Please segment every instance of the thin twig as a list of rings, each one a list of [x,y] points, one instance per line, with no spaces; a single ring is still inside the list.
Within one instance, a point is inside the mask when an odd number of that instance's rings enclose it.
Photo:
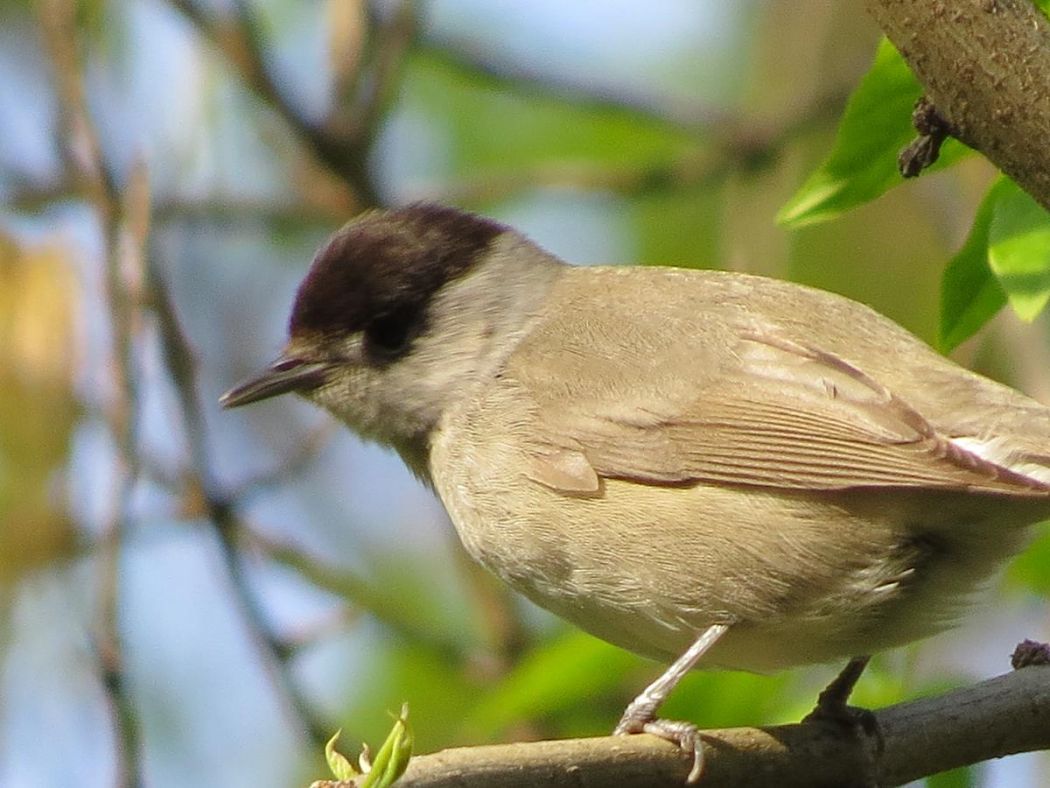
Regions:
[[[135,372],[134,343],[139,321],[136,281],[141,279],[142,244],[148,225],[148,192],[131,188],[124,196],[107,163],[85,99],[73,6],[61,0],[42,0],[36,8],[62,111],[64,163],[71,180],[94,208],[103,242],[105,294],[111,326],[114,386],[112,401],[107,409],[107,421],[117,449],[112,508],[102,534],[98,553],[99,601],[93,642],[103,685],[115,728],[117,784],[129,788],[142,783],[139,723],[127,689],[119,617],[120,563],[124,540],[131,523],[130,501],[138,475],[137,430],[139,395]]]
[[[325,639],[346,631],[363,619],[366,611],[346,605],[319,619],[286,632],[284,640],[286,649],[291,653],[295,653]]]
[[[459,642],[443,632],[427,626],[396,600],[374,588],[366,581],[347,569],[329,564],[318,558],[309,555],[290,544],[267,537],[256,531],[242,526],[240,537],[244,544],[257,550],[276,563],[289,568],[318,588],[327,591],[351,602],[374,616],[393,631],[413,642],[425,645],[454,663],[462,664],[468,656]]]
[[[228,61],[242,78],[248,88],[269,105],[284,119],[295,135],[323,165],[353,189],[362,208],[379,204],[379,198],[367,165],[369,141],[354,138],[344,133],[335,132],[325,123],[314,123],[290,102],[287,93],[277,85],[267,60],[261,28],[249,4],[241,0],[236,3],[234,19],[229,22],[210,16],[193,0],[169,0]]]
[[[297,446],[295,452],[269,469],[243,480],[227,491],[224,497],[241,505],[247,502],[251,497],[293,480],[308,469],[334,432],[338,425],[334,421],[326,420],[307,433]],[[139,471],[141,476],[154,482],[174,494],[184,493],[188,490],[199,492],[196,470],[192,467],[182,467],[174,469],[165,466],[154,458],[139,454]],[[207,511],[201,511],[199,507],[191,506],[191,512],[207,515]]]
[[[367,70],[359,67],[358,89],[343,114],[349,115],[351,125],[346,133],[361,144],[369,146],[374,139],[379,123],[394,97],[400,82],[406,58],[419,33],[420,22],[416,0],[401,0],[397,7],[388,14],[388,19],[378,19],[374,11],[370,15],[372,32],[368,47],[370,55]]]
[[[198,222],[223,227],[239,222],[283,226],[304,229],[330,230],[334,226],[345,222],[351,214],[352,208],[342,204],[311,200],[311,194],[285,201],[250,199],[235,195],[206,197],[188,200],[177,195],[157,195],[152,200],[151,224],[155,226],[171,222]],[[36,213],[46,210],[51,206],[78,196],[81,192],[76,183],[62,181],[44,185],[24,184],[11,188],[5,201],[6,206],[19,212]]]
[[[501,199],[531,189],[599,190],[629,196],[661,193],[715,183],[733,171],[759,168],[774,160],[794,138],[832,120],[840,111],[846,94],[833,90],[792,116],[775,124],[759,122],[750,118],[724,116],[720,125],[708,127],[709,140],[674,156],[653,161],[616,165],[586,161],[554,161],[516,170],[484,172],[448,183],[426,184],[409,190],[409,199],[440,200],[469,205]],[[314,202],[308,205],[220,199],[192,202],[161,198],[156,202],[153,221],[257,221],[291,223],[301,226],[329,227],[349,217],[343,207]],[[68,194],[68,185],[60,184],[47,188],[22,187],[9,201],[12,205],[33,211]]]
[[[422,40],[421,51],[426,58],[468,74],[475,84],[487,84],[504,91],[510,89],[517,93],[545,98],[554,98],[574,107],[626,114],[648,123],[655,122],[700,133],[734,122],[736,116],[733,112],[695,101],[679,101],[655,95],[652,91],[631,92],[622,88],[604,86],[580,80],[570,70],[560,73],[538,69],[526,63],[514,62],[485,52],[469,40],[444,38],[428,35]]]
[[[798,135],[817,127],[835,117],[840,109],[845,96],[835,93],[822,97],[795,115],[776,124],[762,125],[756,122],[737,119],[719,128],[709,128],[710,139],[674,157],[656,161],[616,165],[605,163],[569,161],[543,163],[531,168],[504,172],[483,173],[455,182],[416,189],[411,196],[415,199],[433,199],[468,204],[502,199],[525,190],[539,188],[612,192],[620,195],[639,196],[715,184],[734,171],[758,169],[775,160]]]
[[[290,124],[297,135],[312,138],[319,130],[303,116],[277,84],[262,56],[261,29],[250,6],[245,2],[235,3],[235,18],[231,21],[209,16],[195,0],[169,0],[170,4],[186,16],[194,25],[222,54],[235,69],[248,88],[270,105]]]
[[[331,71],[333,104],[344,107],[357,94],[363,69],[369,22],[368,15],[374,5],[370,0],[345,0],[345,2],[331,4],[326,8],[327,50]]]
[[[277,464],[273,468],[253,476],[235,486],[229,494],[230,499],[243,503],[252,496],[281,484],[285,484],[306,470],[313,462],[337,429],[338,423],[331,419],[326,419],[310,431],[300,440],[294,453]]]
[[[206,427],[198,393],[196,365],[192,350],[178,319],[165,282],[158,270],[156,253],[150,255],[147,278],[151,306],[157,317],[166,367],[176,390],[193,465],[190,483],[194,487],[216,535],[233,595],[258,650],[294,726],[301,728],[312,744],[320,749],[328,737],[327,730],[298,686],[287,660],[287,650],[282,642],[272,631],[264,611],[252,591],[243,560],[236,543],[236,537],[242,527],[232,498],[221,491],[214,474],[206,442]]]

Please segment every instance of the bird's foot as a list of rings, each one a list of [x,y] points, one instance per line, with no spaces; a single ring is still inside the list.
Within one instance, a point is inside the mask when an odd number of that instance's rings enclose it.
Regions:
[[[707,627],[684,653],[668,667],[665,671],[628,705],[614,731],[614,735],[649,733],[674,743],[687,755],[692,757],[693,764],[686,781],[690,784],[699,780],[703,767],[703,748],[699,732],[695,725],[687,722],[658,719],[656,715],[657,710],[680,680],[693,668],[701,657],[729,628],[729,623],[718,623]]]
[[[837,734],[852,738],[862,743],[866,757],[867,769],[866,774],[859,782],[865,785],[879,786],[879,761],[886,745],[875,715],[869,710],[848,705],[847,701],[857,681],[863,672],[869,660],[867,656],[853,658],[834,680],[820,693],[815,709],[803,719],[802,723],[815,723],[833,728]]]
[[[646,733],[657,736],[674,744],[693,759],[692,767],[686,779],[687,784],[695,783],[700,777],[703,767],[703,745],[697,727],[690,722],[655,718],[654,710],[650,705],[635,702],[629,705],[614,730],[614,735],[627,735]]]
[[[884,742],[875,717],[871,711],[848,705],[847,701],[854,687],[870,660],[868,656],[854,657],[828,686],[819,694],[816,706],[801,722],[805,723],[812,722],[832,724],[846,732],[863,734],[876,745],[876,754],[881,754]]]
[[[818,702],[817,706],[803,718],[802,723],[813,723],[833,725],[847,732],[858,732],[875,741],[876,745],[876,752],[881,754],[884,742],[874,713],[867,709],[851,706],[844,703],[826,703]]]

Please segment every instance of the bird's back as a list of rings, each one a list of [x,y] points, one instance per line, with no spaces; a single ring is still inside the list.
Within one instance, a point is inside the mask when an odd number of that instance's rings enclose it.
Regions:
[[[576,388],[570,392],[553,385],[536,388],[545,394],[579,396],[590,383],[604,390],[597,395],[631,402],[630,390],[649,385],[655,400],[663,395],[659,388],[701,390],[717,378],[741,346],[741,336],[764,338],[820,353],[857,371],[919,415],[940,434],[980,456],[1050,485],[1050,408],[1009,387],[972,372],[948,360],[899,325],[862,304],[825,291],[776,280],[733,273],[662,268],[614,268],[569,269],[550,297],[561,305],[532,333],[519,358],[524,368],[541,357],[540,366],[550,370],[549,381],[563,377]],[[783,355],[771,350],[766,368],[780,366]],[[769,369],[770,375],[793,376],[793,369]],[[827,375],[830,385],[843,384],[843,375]],[[612,348],[606,356],[592,352],[595,347]],[[801,370],[805,360],[792,362]]]

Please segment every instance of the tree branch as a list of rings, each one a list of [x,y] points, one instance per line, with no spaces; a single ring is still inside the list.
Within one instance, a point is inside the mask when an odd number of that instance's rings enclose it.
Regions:
[[[169,0],[170,4],[187,18],[205,38],[209,40],[234,68],[249,89],[270,106],[285,120],[298,140],[304,143],[317,161],[351,187],[360,203],[365,207],[377,205],[379,201],[375,185],[368,172],[367,157],[372,140],[346,133],[347,129],[334,130],[328,122],[315,123],[293,106],[286,93],[278,84],[267,61],[262,33],[254,13],[246,0],[236,0],[234,18],[230,21],[211,17],[193,0]]]
[[[412,198],[465,204],[503,199],[524,190],[537,188],[604,191],[629,196],[637,196],[705,185],[713,186],[733,172],[760,169],[781,155],[786,146],[800,134],[822,124],[840,113],[846,96],[833,92],[822,96],[793,116],[776,122],[760,122],[753,118],[726,116],[723,124],[708,126],[707,132],[709,139],[703,144],[662,160],[618,165],[585,161],[552,161],[513,171],[482,172],[459,181],[411,190]]]
[[[413,642],[423,644],[443,655],[452,663],[461,663],[468,657],[463,646],[455,639],[426,624],[411,610],[375,590],[368,582],[348,569],[337,567],[309,555],[290,544],[269,538],[242,525],[237,535],[238,539],[245,547],[255,549],[272,561],[293,571],[315,587],[338,596],[371,615],[388,627]]]
[[[117,450],[111,510],[104,527],[97,554],[98,600],[93,640],[102,685],[113,720],[115,739],[116,785],[124,788],[142,784],[142,772],[139,718],[126,682],[120,614],[121,563],[126,535],[132,522],[131,502],[140,468],[137,446],[140,399],[137,375],[135,344],[140,326],[139,286],[142,276],[143,247],[149,224],[149,197],[145,166],[137,165],[125,185],[119,184],[107,159],[85,95],[80,48],[73,7],[60,0],[44,0],[37,5],[38,20],[61,110],[61,139],[64,168],[68,179],[94,210],[102,243],[105,305],[112,335],[111,368],[115,383],[105,417]]]
[[[622,113],[633,116],[643,122],[656,122],[697,132],[706,132],[712,128],[720,128],[738,119],[732,111],[694,101],[686,102],[655,96],[651,92],[613,88],[579,80],[573,73],[546,72],[527,63],[515,63],[504,58],[488,54],[470,40],[445,38],[431,34],[424,39],[421,48],[423,54],[433,62],[467,73],[475,83],[505,91],[509,88],[526,96],[557,99],[575,107]]]
[[[866,0],[869,11],[915,72],[937,110],[951,124],[952,134],[987,157],[1050,211],[1050,63],[1050,23],[1030,0],[953,0],[949,2],[925,0]]]
[[[240,503],[221,490],[213,471],[206,439],[207,433],[203,408],[200,402],[196,362],[189,340],[182,328],[154,252],[147,267],[147,284],[151,308],[157,318],[165,367],[176,390],[192,463],[186,485],[198,501],[217,538],[233,596],[267,672],[280,696],[291,724],[301,728],[311,743],[320,747],[327,738],[326,724],[320,719],[296,681],[283,644],[272,631],[264,611],[251,588],[243,558],[236,542],[242,524],[235,506]]]
[[[700,784],[705,788],[725,786],[828,786],[899,785],[934,773],[1011,754],[1050,748],[1050,664],[1023,668],[967,688],[889,707],[874,714],[885,746],[877,757],[870,738],[846,734],[842,729],[814,723],[757,728],[703,731],[705,766]],[[450,788],[463,785],[520,788],[532,786],[584,788],[614,784],[621,787],[682,788],[692,759],[664,740],[646,735],[511,744],[453,749],[413,758],[400,784],[410,788]],[[343,788],[344,783],[324,782],[314,784],[324,788]]]
[[[373,32],[371,37],[368,79],[357,79],[356,94],[349,95],[347,109],[344,114],[348,116],[347,136],[359,140],[373,140],[382,117],[395,97],[407,56],[418,35],[420,24],[416,0],[401,0],[384,21],[373,10],[369,15]]]

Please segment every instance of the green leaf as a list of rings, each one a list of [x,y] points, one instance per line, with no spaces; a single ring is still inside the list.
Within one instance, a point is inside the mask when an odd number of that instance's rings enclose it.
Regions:
[[[1006,292],[1011,307],[1022,319],[1030,321],[1038,315],[1050,299],[1050,215],[1030,196],[1010,181],[1004,179],[1003,193],[996,199],[988,236],[988,263]]]
[[[799,227],[831,219],[852,208],[872,200],[904,181],[897,168],[898,152],[917,135],[911,124],[912,108],[923,91],[907,64],[889,41],[883,38],[878,47],[874,63],[848,101],[830,156],[806,181],[798,191],[778,212],[777,222],[790,227]],[[968,153],[968,149],[950,138],[944,145],[935,168],[940,169],[958,160]]]
[[[342,732],[340,728],[327,742],[324,749],[325,757],[328,766],[334,777],[340,781],[348,781],[356,777],[360,774],[346,757],[335,749],[336,743]]]
[[[1008,180],[1002,177],[990,189],[980,204],[971,229],[963,246],[947,265],[942,279],[939,340],[942,352],[950,351],[975,333],[1007,303],[1007,297],[990,267],[988,257],[988,236],[996,203],[1007,188]]]
[[[407,723],[408,703],[402,705],[401,713],[396,716],[394,726],[374,758],[371,768],[361,783],[361,788],[389,788],[406,770],[412,753],[413,739],[411,731]]]

